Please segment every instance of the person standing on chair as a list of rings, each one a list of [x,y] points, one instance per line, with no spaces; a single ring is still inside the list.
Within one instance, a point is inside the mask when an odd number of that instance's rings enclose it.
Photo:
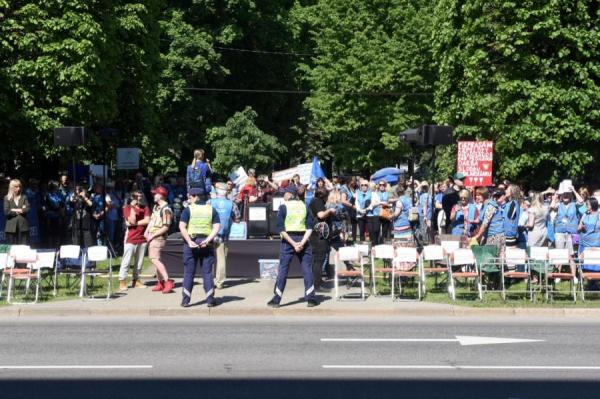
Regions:
[[[165,294],[171,292],[174,286],[174,281],[170,279],[162,258],[162,251],[166,243],[166,237],[173,219],[172,211],[169,206],[166,200],[168,193],[166,187],[158,186],[153,191],[155,205],[149,223],[145,231],[144,236],[148,244],[148,256],[156,269],[157,279],[157,284],[151,291],[160,291]]]
[[[284,203],[280,205],[277,217],[277,226],[281,236],[280,252],[278,274],[274,290],[274,295],[267,305],[274,308],[279,307],[285,287],[290,264],[294,256],[298,258],[302,266],[304,281],[304,296],[308,307],[313,307],[318,305],[315,294],[312,266],[312,249],[309,242],[310,237],[312,233],[314,223],[309,210],[303,202],[295,199],[294,194],[287,192],[284,197]]]
[[[21,181],[17,179],[12,179],[9,184],[8,194],[4,198],[3,209],[6,216],[5,232],[7,242],[12,245],[24,245],[28,243],[29,229],[29,224],[27,219],[27,215],[29,211],[29,203],[27,197],[23,193]]]
[[[214,241],[214,245],[216,254],[215,287],[222,290],[226,277],[226,267],[228,251],[228,239],[232,222],[239,222],[241,217],[238,206],[232,201],[226,198],[227,192],[227,186],[223,183],[219,183],[215,184],[217,197],[209,202],[219,214],[220,222],[220,229],[218,234]]]
[[[190,306],[191,296],[197,264],[201,267],[207,307],[212,307],[217,305],[214,295],[215,291],[213,283],[213,268],[215,261],[213,242],[221,228],[219,213],[208,201],[208,193],[200,187],[194,187],[189,190],[190,205],[182,212],[179,227],[184,242],[183,253],[183,264],[184,268],[183,287],[181,306],[186,307]]]
[[[140,276],[142,269],[147,243],[144,234],[146,227],[150,221],[150,210],[140,202],[143,197],[143,193],[138,190],[132,193],[131,198],[131,202],[123,208],[123,215],[126,226],[125,241],[123,254],[119,274],[120,290],[124,291],[128,289],[126,280],[131,259],[134,258],[134,263],[132,288],[145,288],[145,286],[141,281]]]

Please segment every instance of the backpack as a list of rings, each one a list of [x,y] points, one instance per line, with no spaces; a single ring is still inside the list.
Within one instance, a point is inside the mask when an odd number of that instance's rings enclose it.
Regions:
[[[191,165],[191,179],[189,183],[190,188],[199,188],[206,189],[205,183],[206,179],[206,168],[202,168],[203,163],[196,167],[196,161],[192,167]]]

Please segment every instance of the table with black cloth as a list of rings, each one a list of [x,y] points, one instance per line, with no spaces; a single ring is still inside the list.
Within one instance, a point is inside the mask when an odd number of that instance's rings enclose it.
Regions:
[[[260,272],[258,259],[279,259],[280,239],[248,239],[246,240],[233,240],[228,242],[229,248],[226,273],[228,278],[260,278]],[[170,277],[183,277],[183,263],[182,259],[183,249],[183,240],[180,233],[175,233],[169,236],[163,249],[163,256],[165,265]],[[302,270],[298,260],[295,256],[290,266],[289,277],[302,277]],[[196,275],[201,277],[201,268],[197,266]]]

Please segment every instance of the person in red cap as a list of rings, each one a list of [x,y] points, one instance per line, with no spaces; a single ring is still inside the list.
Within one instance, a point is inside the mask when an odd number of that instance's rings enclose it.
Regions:
[[[174,285],[174,281],[169,278],[166,268],[161,258],[161,253],[166,243],[166,237],[173,219],[173,214],[166,200],[168,193],[167,189],[162,186],[157,186],[152,191],[154,198],[155,205],[147,228],[144,235],[148,243],[148,256],[155,268],[158,280],[156,285],[151,291],[161,291],[164,293],[168,293],[172,292]]]

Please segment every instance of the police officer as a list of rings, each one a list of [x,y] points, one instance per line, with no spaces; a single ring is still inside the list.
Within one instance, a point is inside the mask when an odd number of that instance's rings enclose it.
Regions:
[[[227,186],[223,183],[218,183],[215,185],[216,193],[216,198],[211,199],[210,203],[214,209],[218,212],[221,226],[218,234],[214,242],[216,257],[215,286],[217,289],[221,289],[226,278],[226,266],[228,251],[228,239],[231,228],[232,221],[239,222],[240,218],[240,214],[239,209],[236,204],[232,201],[226,198],[227,190]]]
[[[212,271],[215,260],[213,245],[213,241],[220,229],[220,221],[218,213],[207,201],[206,191],[200,187],[194,187],[189,190],[190,205],[182,213],[179,225],[180,231],[184,240],[183,257],[184,267],[183,290],[181,306],[186,307],[190,306],[190,302],[196,268],[199,262],[202,270],[203,284],[206,295],[206,303],[209,308],[217,305],[214,296],[213,275]]]
[[[284,202],[279,208],[277,220],[277,225],[278,229],[281,233],[281,239],[278,275],[274,290],[274,296],[267,304],[269,307],[278,308],[285,288],[289,267],[294,255],[298,258],[302,265],[305,291],[304,296],[308,307],[313,307],[318,305],[315,295],[313,282],[312,261],[312,249],[309,243],[309,239],[312,233],[313,221],[310,213],[304,203],[294,198],[294,194],[289,192],[284,195]]]

